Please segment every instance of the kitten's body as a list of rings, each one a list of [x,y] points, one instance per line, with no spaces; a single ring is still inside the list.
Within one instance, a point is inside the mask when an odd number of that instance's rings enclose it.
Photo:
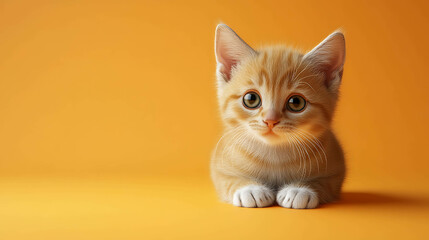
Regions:
[[[211,168],[213,182],[221,199],[237,206],[250,207],[265,207],[273,204],[276,198],[280,206],[296,208],[314,208],[320,203],[330,202],[338,198],[345,173],[344,159],[342,149],[331,130],[330,125],[338,96],[338,89],[341,78],[344,54],[332,57],[327,50],[326,43],[330,50],[336,44],[342,44],[336,35],[333,43],[327,41],[308,54],[284,47],[270,47],[255,51],[246,44],[230,29],[225,25],[219,25],[216,34],[216,54],[218,62],[218,97],[220,109],[225,126],[225,131],[218,143],[212,157]],[[289,96],[302,96],[306,101],[305,109],[300,112],[287,111],[285,104]],[[243,97],[249,90],[261,96],[260,106],[254,109],[250,109],[243,105]],[[273,125],[267,124],[273,118],[277,119]]]

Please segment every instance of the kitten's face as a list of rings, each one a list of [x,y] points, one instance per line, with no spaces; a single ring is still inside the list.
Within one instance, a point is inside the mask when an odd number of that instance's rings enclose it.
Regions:
[[[255,51],[246,44],[238,51],[239,59],[231,59],[231,46],[224,51],[217,51],[218,67],[218,94],[221,113],[226,125],[239,131],[243,137],[254,139],[267,144],[276,145],[313,137],[321,134],[329,127],[337,98],[337,92],[342,72],[342,59],[341,70],[337,68],[330,72],[326,73],[326,63],[312,55],[305,55],[293,50],[283,47],[272,47]],[[236,35],[232,35],[226,42],[231,45],[231,39]],[[219,41],[216,41],[217,47],[219,47]],[[237,48],[237,42],[232,46]]]

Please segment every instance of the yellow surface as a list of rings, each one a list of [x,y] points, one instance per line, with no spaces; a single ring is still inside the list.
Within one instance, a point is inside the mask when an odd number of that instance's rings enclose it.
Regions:
[[[238,208],[231,205],[219,203],[208,180],[183,177],[177,178],[134,178],[117,176],[113,178],[86,178],[74,179],[53,177],[49,178],[27,178],[13,179],[5,178],[1,183],[1,225],[0,234],[2,240],[11,239],[270,239],[285,239],[289,238],[306,239],[428,239],[428,191],[404,186],[375,187],[370,182],[366,182],[366,187],[347,187],[341,201],[313,210],[299,210],[276,207],[257,209]],[[384,183],[388,186],[391,181]]]
[[[429,102],[427,68],[429,56],[428,33],[429,7],[425,1],[269,1],[197,1],[193,2],[133,1],[19,1],[0,1],[0,239],[260,239],[293,238],[304,239],[429,239],[429,157],[427,137],[429,133]],[[346,32],[347,54],[341,97],[334,126],[347,154],[348,172],[342,201],[313,210],[293,210],[276,207],[261,209],[242,209],[218,202],[208,176],[209,155],[221,132],[215,97],[213,42],[214,28],[219,21],[229,24],[252,46],[270,43],[285,43],[310,49],[339,26]]]

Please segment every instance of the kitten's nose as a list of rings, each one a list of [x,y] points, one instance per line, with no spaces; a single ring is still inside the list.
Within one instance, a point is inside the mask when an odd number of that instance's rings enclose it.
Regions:
[[[267,124],[268,127],[272,129],[272,128],[281,121],[277,120],[263,120],[264,123]]]
[[[280,122],[281,115],[275,111],[271,110],[269,111],[268,111],[263,122],[271,129],[277,124]]]

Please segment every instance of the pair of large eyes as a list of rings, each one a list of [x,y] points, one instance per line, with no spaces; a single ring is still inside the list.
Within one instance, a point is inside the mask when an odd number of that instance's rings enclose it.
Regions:
[[[293,96],[289,97],[286,103],[286,108],[292,112],[299,112],[303,110],[306,106],[306,101],[302,96],[298,95],[291,95]],[[246,108],[251,109],[256,109],[260,107],[262,102],[260,97],[259,94],[253,91],[248,91],[243,97],[243,104]]]

